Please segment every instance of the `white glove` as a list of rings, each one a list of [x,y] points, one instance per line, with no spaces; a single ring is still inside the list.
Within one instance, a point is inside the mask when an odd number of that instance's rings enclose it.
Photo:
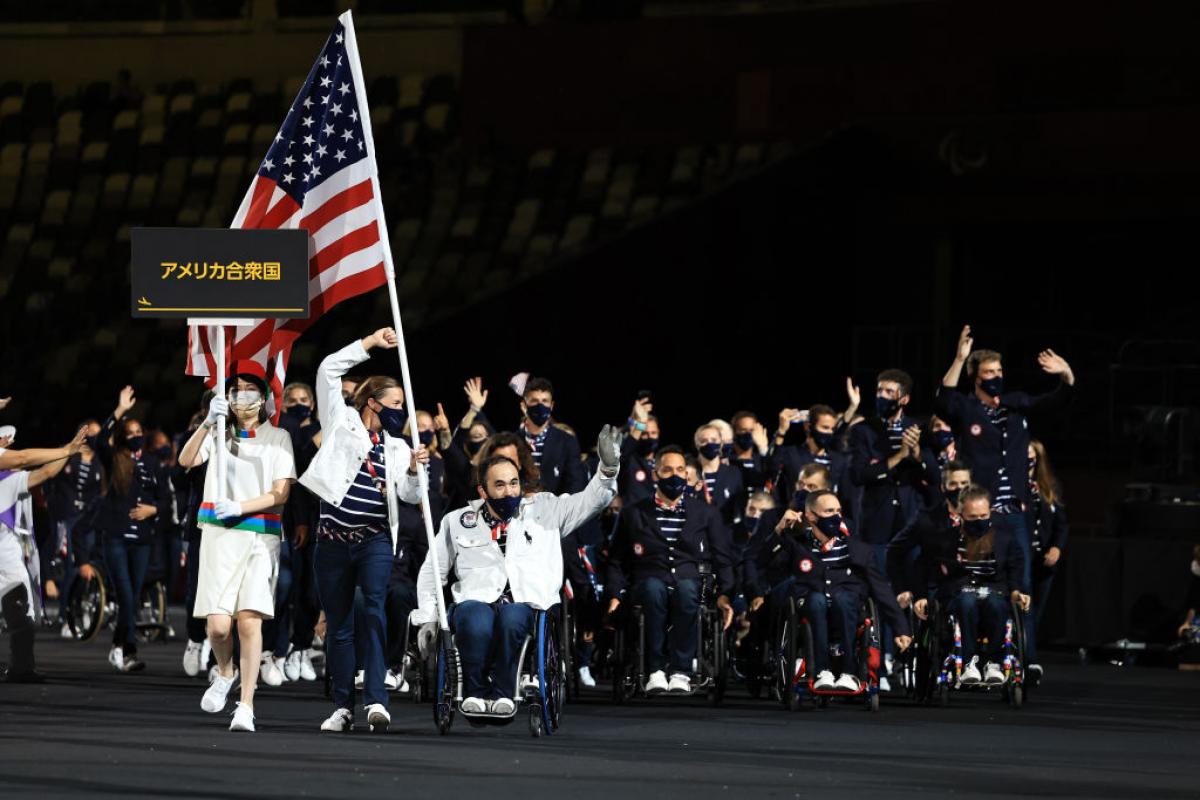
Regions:
[[[607,474],[612,474],[617,471],[620,463],[621,447],[623,436],[619,429],[606,424],[598,436],[597,451],[601,466]]]
[[[432,652],[436,643],[438,635],[438,624],[435,620],[421,624],[417,634],[417,641],[419,652],[423,658],[428,658]]]
[[[215,425],[218,419],[224,417],[228,416],[229,406],[227,399],[217,397],[213,397],[210,403],[208,414],[205,421],[207,425]]]
[[[225,520],[243,515],[242,505],[238,502],[221,498],[214,503],[214,512],[218,519]]]

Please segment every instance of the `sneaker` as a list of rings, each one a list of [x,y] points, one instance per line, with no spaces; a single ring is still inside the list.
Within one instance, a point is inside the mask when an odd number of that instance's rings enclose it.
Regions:
[[[490,713],[497,716],[506,717],[511,716],[515,714],[515,705],[512,699],[505,697],[492,701],[490,709]]]
[[[284,661],[283,669],[285,677],[288,681],[296,681],[300,679],[302,652],[293,649],[289,653]]]
[[[389,669],[385,674],[384,685],[385,683],[385,689],[389,691],[396,691],[399,685],[400,681],[395,671]]]
[[[1001,685],[1006,681],[1006,677],[1003,671],[999,665],[993,662],[988,662],[984,669],[983,680],[986,685],[993,686]]]
[[[464,714],[486,714],[489,710],[489,706],[486,700],[476,697],[468,697],[463,700],[461,704],[461,709]]]
[[[217,673],[213,678],[211,684],[202,697],[201,708],[208,713],[219,713],[225,708],[228,694],[237,679],[237,671],[235,670],[233,676],[226,678]]]
[[[644,688],[646,694],[659,693],[668,691],[668,685],[664,670],[659,670],[650,674]]]
[[[275,687],[280,686],[283,682],[283,672],[278,666],[272,652],[268,651],[263,653],[260,665],[260,678],[265,685]]]
[[[201,661],[201,655],[203,647],[201,643],[188,641],[183,657],[182,663],[185,673],[190,677],[195,677],[200,674],[203,668]]]
[[[861,685],[859,679],[854,674],[844,673],[839,676],[834,685],[836,689],[849,692],[857,692]]]
[[[338,708],[321,724],[320,730],[324,732],[350,732],[354,730],[353,713],[350,709]]]
[[[884,656],[884,671],[885,675],[891,675],[894,670],[895,661],[894,656],[890,653],[886,653]]]
[[[690,693],[692,689],[691,685],[690,676],[683,673],[673,673],[670,678],[667,689],[668,693],[674,693],[683,694]]]
[[[122,664],[120,668],[122,672],[130,673],[139,672],[145,669],[145,663],[136,658],[136,654],[125,656]]]
[[[14,672],[11,670],[5,670],[3,674],[3,682],[13,684],[41,684],[46,682],[46,677],[41,673],[35,670],[31,670],[23,672]]]
[[[836,682],[832,673],[828,670],[822,670],[817,676],[813,686],[814,689],[820,691],[831,690],[835,688]]]
[[[312,661],[313,649],[306,649],[302,653],[299,670],[299,676],[301,680],[308,681],[314,681],[318,679]]]
[[[891,692],[890,682],[887,677],[879,677],[879,690],[883,692]]]
[[[381,704],[372,704],[366,707],[369,731],[373,733],[386,733],[390,723],[390,715],[385,706]]]
[[[520,685],[520,691],[533,690],[537,691],[540,687],[540,682],[537,674],[527,673],[522,675]]]
[[[64,622],[60,632],[61,638],[66,639],[74,639],[75,637],[74,633],[69,624],[69,623]]]
[[[252,708],[240,702],[237,701],[232,717],[229,729],[232,732],[255,732],[255,717]]]
[[[365,679],[365,670],[358,670],[355,677],[354,684],[355,688],[360,690],[364,687]]]
[[[959,681],[964,685],[975,685],[981,682],[982,678],[978,666],[978,656],[974,656],[962,671]]]
[[[584,687],[589,688],[593,688],[596,686],[596,682],[591,673],[589,667],[585,666],[580,668],[578,672],[580,684]]]
[[[1039,664],[1030,664],[1026,670],[1028,682],[1031,688],[1037,688],[1040,684],[1043,674],[1043,667]]]
[[[124,657],[122,648],[114,646],[109,650],[108,661],[113,668],[119,671],[122,670],[124,662]]]

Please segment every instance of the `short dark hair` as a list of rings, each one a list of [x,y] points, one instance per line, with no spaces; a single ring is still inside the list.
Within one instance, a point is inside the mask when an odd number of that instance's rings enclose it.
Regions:
[[[966,364],[968,376],[974,376],[981,364],[993,361],[1003,362],[1002,356],[999,352],[991,350],[975,350],[969,354]]]
[[[500,464],[509,464],[517,471],[519,479],[521,476],[521,471],[516,462],[506,456],[499,455],[495,455],[490,457],[480,464],[478,470],[478,486],[485,486],[488,472],[493,467]]]
[[[833,483],[830,470],[826,465],[814,461],[806,464],[800,469],[800,477],[812,477],[816,475],[821,475],[824,481],[827,486],[832,486]]]
[[[805,510],[815,512],[818,500],[825,496],[832,496],[836,497],[836,493],[831,490],[825,489],[810,492],[805,499]]]
[[[958,506],[963,507],[968,501],[983,499],[990,505],[991,501],[991,495],[988,489],[977,484],[972,484],[960,491],[958,499]]]
[[[913,379],[908,373],[902,370],[893,368],[882,371],[877,378],[877,384],[884,382],[893,382],[898,384],[900,388],[900,396],[911,395],[913,384]]]
[[[964,471],[971,472],[971,468],[963,461],[956,459],[950,461],[943,467],[942,471],[943,475],[955,471]]]
[[[526,398],[531,393],[535,391],[544,391],[550,394],[553,399],[554,391],[552,383],[548,379],[541,377],[532,377],[527,381],[522,394],[522,399]]]
[[[660,463],[662,458],[667,455],[676,454],[682,456],[687,461],[687,454],[680,446],[672,444],[668,444],[658,448],[655,452],[655,464]]]
[[[741,420],[748,418],[758,421],[757,415],[754,412],[746,410],[736,412],[731,419],[731,425],[735,428]]]
[[[817,404],[810,407],[808,415],[808,422],[814,425],[819,417],[824,416],[832,416],[836,419],[838,415],[836,411],[830,406],[823,404]]]

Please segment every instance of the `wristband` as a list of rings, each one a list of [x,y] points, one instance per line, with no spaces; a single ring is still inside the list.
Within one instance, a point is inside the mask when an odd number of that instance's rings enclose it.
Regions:
[[[645,432],[647,429],[647,425],[643,423],[637,421],[632,418],[628,418],[628,422],[631,428],[635,429],[641,432]]]

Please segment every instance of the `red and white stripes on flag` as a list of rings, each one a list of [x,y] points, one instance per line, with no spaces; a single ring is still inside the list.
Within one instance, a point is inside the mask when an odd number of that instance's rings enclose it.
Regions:
[[[253,320],[226,329],[226,363],[247,358],[261,363],[267,371],[278,414],[292,344],[306,329],[337,303],[384,285],[391,267],[379,235],[385,221],[377,195],[378,181],[366,94],[350,12],[345,12],[338,21],[285,118],[232,223],[232,228],[306,229],[309,233],[309,318],[289,320]],[[186,374],[206,377],[209,386],[215,385],[215,329],[207,326],[190,326]]]

